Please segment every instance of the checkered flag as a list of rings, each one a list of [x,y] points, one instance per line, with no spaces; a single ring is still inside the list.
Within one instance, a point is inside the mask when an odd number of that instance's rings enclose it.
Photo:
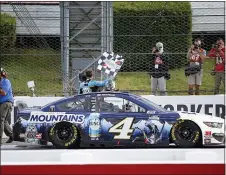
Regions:
[[[115,56],[113,52],[109,53],[111,52],[104,52],[98,61],[98,65],[97,69],[104,72],[108,75],[112,77],[113,79],[117,74],[118,72],[121,68],[124,62],[124,59],[122,59],[122,56],[116,55]]]

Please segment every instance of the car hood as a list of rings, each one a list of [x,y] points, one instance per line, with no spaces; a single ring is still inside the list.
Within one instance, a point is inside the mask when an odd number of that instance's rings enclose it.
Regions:
[[[203,121],[210,122],[215,122],[224,123],[224,119],[223,119],[219,117],[212,116],[204,114],[196,113],[182,112],[178,112],[181,118],[184,119],[190,119]]]

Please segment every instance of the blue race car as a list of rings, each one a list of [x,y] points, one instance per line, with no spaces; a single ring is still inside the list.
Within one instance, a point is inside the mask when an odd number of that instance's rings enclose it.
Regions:
[[[14,133],[14,139],[18,141],[24,141],[28,143],[36,143],[44,145],[50,142],[57,148],[97,147],[136,147],[167,146],[171,143],[175,144],[179,147],[194,147],[202,145],[203,140],[201,128],[193,121],[188,119],[182,119],[180,112],[168,111],[156,104],[140,96],[132,94],[119,92],[99,92],[95,93],[83,94],[71,97],[67,97],[51,103],[40,108],[18,110],[17,115],[17,119],[13,127]]]

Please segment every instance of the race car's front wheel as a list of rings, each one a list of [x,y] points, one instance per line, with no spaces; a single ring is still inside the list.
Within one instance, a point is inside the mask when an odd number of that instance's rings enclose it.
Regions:
[[[79,146],[79,134],[78,130],[76,126],[70,123],[66,122],[61,122],[56,124],[50,129],[49,134],[49,136],[52,143],[56,148],[64,149],[75,148],[78,146]]]
[[[175,146],[182,147],[198,147],[202,145],[202,136],[201,131],[198,125],[196,125],[193,121],[185,120],[181,120],[177,121],[173,126],[171,132],[171,137],[172,141],[177,145]]]

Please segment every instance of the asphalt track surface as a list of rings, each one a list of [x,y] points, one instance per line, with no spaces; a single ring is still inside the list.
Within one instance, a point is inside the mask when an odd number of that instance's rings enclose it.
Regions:
[[[11,143],[5,143],[7,139],[3,139],[2,142],[3,142],[1,146],[1,150],[33,150],[48,149],[56,149],[51,145],[53,144],[49,144],[46,146],[37,145],[33,145],[26,143],[22,142],[14,141]]]
[[[57,149],[55,147],[53,147],[51,143],[48,143],[48,145],[45,146],[42,146],[42,145],[31,145],[32,144],[24,143],[24,142],[17,142],[17,141],[14,141],[14,142],[6,144],[5,142],[7,139],[3,139],[3,143],[2,146],[0,147],[1,150],[51,150],[51,149]],[[152,147],[152,148],[138,148],[138,149],[175,149],[176,148],[174,145],[170,145],[169,147]],[[212,148],[212,149],[224,149],[226,147],[223,145],[222,146],[210,146],[210,147],[204,147],[200,149],[209,149],[209,148]],[[87,148],[80,148],[80,149],[103,149],[103,148],[90,148],[90,147],[87,147]],[[134,149],[134,148],[114,148],[114,149]],[[108,149],[108,148],[104,148],[104,149]],[[112,148],[109,148],[109,149],[112,149]],[[183,148],[183,149],[186,149],[186,148]],[[189,147],[188,149],[190,149]]]

